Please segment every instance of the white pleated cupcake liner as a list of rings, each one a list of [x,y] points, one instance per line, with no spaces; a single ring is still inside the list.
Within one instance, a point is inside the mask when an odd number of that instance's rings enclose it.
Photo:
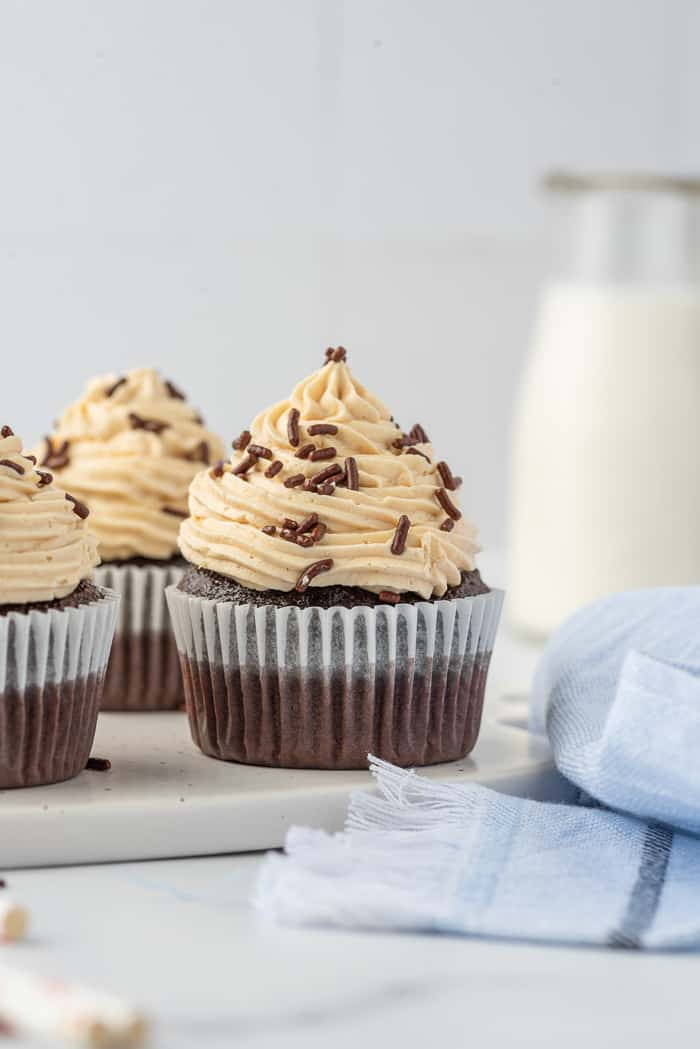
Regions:
[[[73,608],[13,612],[0,618],[0,788],[58,781],[75,775],[83,768],[93,742],[101,693],[119,608],[119,596],[110,590],[104,590],[101,600]]]
[[[501,612],[503,592],[495,590],[479,596],[405,604],[331,609],[240,605],[191,596],[171,586],[166,593],[183,670],[190,724],[196,744],[213,756],[252,763],[298,767],[348,768],[365,767],[368,751],[399,764],[427,764],[464,756],[475,742],[479,726],[486,675]]]
[[[102,709],[126,711],[173,709],[180,707],[184,701],[180,668],[165,597],[166,588],[178,583],[184,572],[182,565],[152,563],[147,565],[109,564],[98,566],[93,577],[97,585],[110,587],[121,596],[120,615],[103,695]]]

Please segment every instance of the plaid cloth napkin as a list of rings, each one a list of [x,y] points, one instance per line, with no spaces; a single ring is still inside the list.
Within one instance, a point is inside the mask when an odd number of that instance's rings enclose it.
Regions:
[[[634,592],[615,596],[579,612],[552,638],[541,659],[533,692],[533,729],[547,731],[558,769],[581,790],[580,805],[559,805],[503,796],[479,785],[441,785],[371,758],[379,794],[358,793],[352,799],[345,832],[337,835],[297,827],[289,831],[285,855],[268,856],[259,880],[257,902],[263,911],[282,921],[384,929],[435,931],[485,936],[636,948],[683,949],[700,947],[700,731],[700,586]]]

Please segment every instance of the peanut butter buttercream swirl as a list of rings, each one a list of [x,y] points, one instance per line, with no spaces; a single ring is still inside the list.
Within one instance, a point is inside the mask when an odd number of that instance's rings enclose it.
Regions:
[[[472,570],[478,548],[475,529],[461,515],[453,494],[459,485],[445,462],[436,463],[430,441],[420,425],[403,435],[383,404],[352,377],[341,348],[327,352],[327,364],[297,385],[290,398],[261,413],[235,443],[231,462],[197,474],[190,489],[190,517],[181,524],[180,547],[185,557],[195,565],[232,578],[247,588],[285,591],[335,585],[359,587],[395,599],[404,591],[437,598],[461,581],[462,572]]]
[[[70,595],[82,580],[88,578],[99,561],[96,539],[87,531],[88,510],[79,501],[54,484],[52,474],[36,467],[35,457],[22,453],[22,442],[7,425],[0,428],[0,604],[22,604],[49,601]]]
[[[100,555],[105,562],[140,557],[165,560],[176,554],[179,523],[187,515],[187,491],[192,478],[206,464],[221,458],[223,446],[173,384],[161,378],[155,370],[144,368],[91,380],[82,398],[67,409],[41,451],[42,461],[68,489],[89,505],[91,529],[98,538]]]

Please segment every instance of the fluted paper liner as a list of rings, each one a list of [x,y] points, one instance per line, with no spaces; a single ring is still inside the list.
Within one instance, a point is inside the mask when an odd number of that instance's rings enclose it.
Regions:
[[[461,758],[471,750],[478,736],[487,672],[504,596],[501,591],[452,600],[349,608],[257,607],[199,598],[169,587],[167,596],[183,673],[188,715],[193,739],[204,753],[219,758],[253,764],[306,768],[366,768],[368,752],[400,765],[424,765]]]
[[[13,612],[0,617],[0,788],[27,786],[60,781],[76,775],[84,768],[93,742],[103,683],[117,618],[119,596],[107,589],[100,601],[75,607],[43,611]]]
[[[96,569],[94,578],[97,585],[109,587],[121,595],[121,606],[117,628],[102,699],[102,709],[126,711],[176,709],[185,702],[178,657],[165,599],[165,588],[178,583],[185,568],[174,564],[144,566],[107,564]]]

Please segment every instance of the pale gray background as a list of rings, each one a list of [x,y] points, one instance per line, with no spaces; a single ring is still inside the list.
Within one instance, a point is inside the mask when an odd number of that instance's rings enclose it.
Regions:
[[[183,386],[226,438],[318,364],[325,344],[344,342],[358,377],[381,395],[406,426],[419,419],[467,482],[463,500],[489,547],[502,543],[507,435],[513,394],[546,257],[542,211],[533,187],[537,174],[551,165],[692,170],[700,167],[696,106],[700,91],[700,3],[689,0],[100,0],[0,0],[0,323],[2,418],[33,441],[91,374],[152,362]]]

